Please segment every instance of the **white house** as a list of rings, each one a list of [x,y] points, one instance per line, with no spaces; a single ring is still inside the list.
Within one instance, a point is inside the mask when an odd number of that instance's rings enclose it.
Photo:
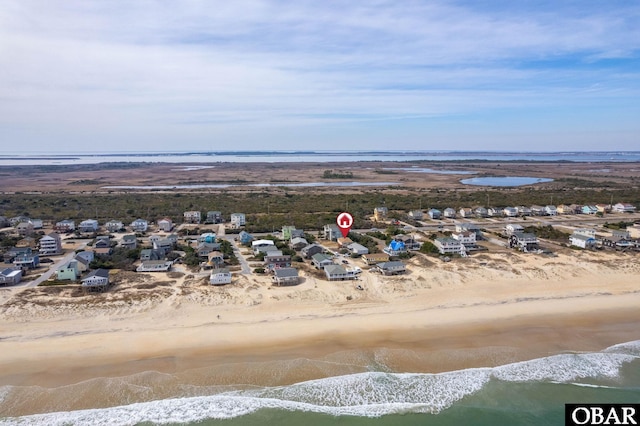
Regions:
[[[39,254],[42,255],[56,255],[62,253],[62,245],[60,235],[54,232],[52,232],[40,238],[39,245],[40,243]]]
[[[220,285],[227,284],[231,283],[232,276],[230,271],[226,268],[218,268],[220,269],[215,269],[211,271],[210,278],[210,284],[215,285]]]
[[[117,232],[123,229],[125,227],[124,226],[123,222],[115,220],[112,220],[106,223],[105,222],[105,227],[108,232]]]
[[[201,212],[199,211],[187,211],[183,213],[184,221],[186,223],[199,224],[201,221]]]
[[[434,244],[438,249],[441,254],[461,254],[464,250],[463,246],[460,241],[453,238],[435,238]]]
[[[578,229],[574,230],[574,235],[581,235],[593,238],[595,238],[596,234],[596,233],[595,229],[583,228],[582,229]]]
[[[570,242],[571,246],[579,247],[585,249],[594,245],[595,245],[596,241],[593,237],[581,234],[574,234],[569,237]]]
[[[274,246],[275,248],[275,244],[273,240],[260,239],[262,240],[258,240],[252,241],[251,246],[252,244],[252,250],[257,254],[260,250],[262,248],[269,246]]]
[[[518,214],[518,209],[514,207],[506,207],[503,209],[503,213],[505,217],[516,217]]]
[[[547,215],[551,216],[555,216],[558,214],[556,206],[552,205],[546,205],[544,209],[546,214]]]
[[[463,246],[467,247],[468,246],[476,246],[476,235],[474,232],[470,232],[466,231],[467,232],[460,232],[452,233],[451,237],[456,240],[460,242]]]
[[[171,219],[166,217],[165,218],[158,220],[157,225],[158,225],[158,229],[165,232],[169,232],[171,231],[173,227],[173,223]]]
[[[56,223],[55,229],[61,232],[71,232],[75,230],[75,222],[72,220],[67,220],[60,221]]]
[[[517,224],[507,224],[505,227],[505,234],[509,236],[514,234],[516,233],[520,233],[524,232],[524,228],[521,225]]]
[[[22,277],[22,269],[6,268],[0,271],[0,285],[9,285],[18,284]]]
[[[451,208],[446,208],[443,212],[444,217],[447,218],[452,218],[450,219],[456,218],[456,213],[455,209]]]
[[[79,224],[78,228],[80,232],[88,232],[86,233],[98,231],[99,226],[98,221],[94,219],[88,219],[83,221]]]
[[[423,218],[423,212],[420,210],[413,210],[408,213],[409,218],[416,220],[422,220]]]
[[[230,216],[230,222],[233,228],[238,228],[246,225],[246,218],[244,213],[232,213]]]
[[[612,210],[613,212],[624,213],[633,213],[636,211],[636,207],[628,203],[618,203],[613,206]]]

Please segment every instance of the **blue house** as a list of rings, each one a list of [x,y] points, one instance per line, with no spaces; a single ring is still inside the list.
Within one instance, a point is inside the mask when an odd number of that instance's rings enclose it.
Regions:
[[[442,213],[440,210],[436,209],[430,209],[428,212],[429,217],[432,219],[441,219],[442,215]]]
[[[403,253],[406,253],[406,247],[404,241],[394,240],[389,244],[389,246],[383,249],[383,252],[389,255],[390,256],[397,256]]]
[[[239,240],[241,244],[245,244],[247,245],[252,242],[254,238],[253,237],[252,235],[245,231],[241,231],[239,234]]]

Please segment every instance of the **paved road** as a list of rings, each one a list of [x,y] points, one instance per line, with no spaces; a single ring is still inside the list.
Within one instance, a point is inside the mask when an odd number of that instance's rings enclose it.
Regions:
[[[244,257],[240,252],[239,248],[235,240],[234,241],[235,235],[224,235],[220,237],[222,237],[229,241],[233,248],[234,254],[239,261],[241,266],[241,273],[247,275],[251,275],[252,273],[251,269],[248,263]]]

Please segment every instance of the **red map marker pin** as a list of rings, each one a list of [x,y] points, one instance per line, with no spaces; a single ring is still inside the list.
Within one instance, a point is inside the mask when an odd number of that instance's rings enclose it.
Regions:
[[[353,219],[352,215],[346,212],[343,212],[338,215],[336,220],[337,224],[341,231],[344,238],[346,238],[353,224]]]

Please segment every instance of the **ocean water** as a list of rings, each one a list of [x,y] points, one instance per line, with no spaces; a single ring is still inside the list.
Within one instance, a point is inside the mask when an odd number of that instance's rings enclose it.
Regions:
[[[330,377],[280,386],[246,387],[242,389],[219,389],[206,395],[163,399],[104,408],[0,418],[2,425],[204,425],[246,426],[272,424],[283,425],[385,425],[560,425],[564,423],[564,403],[636,403],[640,401],[640,340],[613,346],[598,352],[561,354],[488,368],[477,368],[433,374],[403,373],[388,371],[368,371]],[[0,406],[21,390],[14,387],[4,387],[0,392]],[[59,388],[60,398],[70,397]],[[377,370],[388,370],[382,365],[376,365]]]

